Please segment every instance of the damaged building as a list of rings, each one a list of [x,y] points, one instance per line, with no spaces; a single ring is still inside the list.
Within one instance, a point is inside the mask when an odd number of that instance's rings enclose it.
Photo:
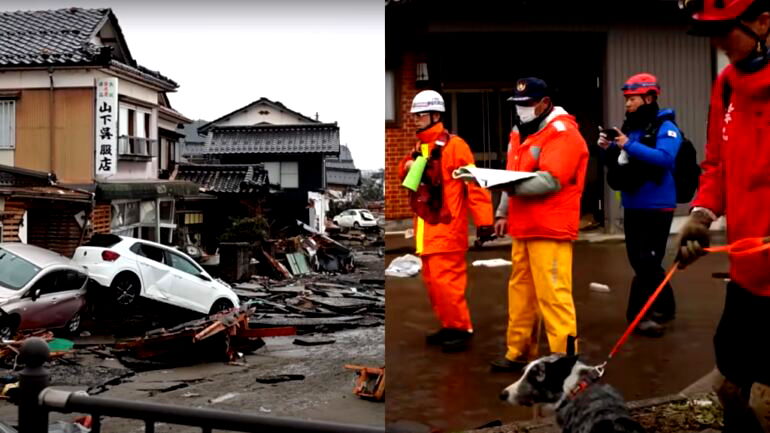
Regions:
[[[280,188],[280,192],[270,195],[270,206],[275,214],[275,219],[291,221],[298,219],[319,231],[324,231],[328,199],[325,194],[327,188],[326,157],[338,157],[340,153],[339,128],[336,123],[324,123],[290,109],[279,102],[274,102],[264,97],[202,126],[198,130],[199,134],[206,137],[204,145],[185,146],[185,157],[195,161],[201,161],[208,165],[249,164],[261,164],[267,172],[270,184],[276,188]]]
[[[4,12],[0,25],[0,120],[0,163],[4,166],[4,186],[9,192],[3,212],[3,241],[27,241],[68,255],[82,239],[83,224],[90,219],[93,232],[127,235],[172,244],[175,225],[175,202],[178,197],[198,194],[194,183],[164,179],[177,163],[182,134],[179,126],[191,121],[170,106],[166,93],[175,91],[179,86],[173,80],[138,64],[132,56],[115,14],[109,9],[73,8],[57,10]]]

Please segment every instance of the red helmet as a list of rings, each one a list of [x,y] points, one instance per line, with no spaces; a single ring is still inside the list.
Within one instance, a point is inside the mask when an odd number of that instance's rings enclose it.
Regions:
[[[656,77],[654,75],[647,73],[641,73],[632,76],[627,80],[621,89],[624,95],[645,95],[652,92],[659,96],[661,91]]]
[[[695,21],[722,21],[735,20],[748,9],[755,0],[679,0],[679,7],[689,13]]]

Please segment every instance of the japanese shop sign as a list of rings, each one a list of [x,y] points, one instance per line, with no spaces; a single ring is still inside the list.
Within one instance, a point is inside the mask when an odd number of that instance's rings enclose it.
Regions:
[[[118,78],[100,78],[96,80],[95,132],[95,142],[96,146],[95,153],[95,172],[97,178],[106,178],[116,174],[117,170],[118,138],[117,124],[119,111],[118,102]]]

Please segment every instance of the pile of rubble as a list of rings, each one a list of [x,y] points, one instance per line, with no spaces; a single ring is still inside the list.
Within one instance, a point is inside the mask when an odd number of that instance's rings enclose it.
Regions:
[[[295,236],[268,241],[266,245],[255,252],[255,259],[261,264],[258,273],[280,280],[293,278],[313,273],[341,273],[345,274],[353,272],[356,266],[353,246],[365,248],[378,247],[384,247],[384,237],[381,229],[361,231],[350,231],[344,232],[337,226],[327,227],[328,235],[319,232],[297,220],[297,227],[301,233]]]
[[[121,341],[114,345],[112,352],[125,366],[135,369],[162,367],[168,365],[183,365],[208,360],[235,361],[244,353],[254,352],[265,344],[261,337],[265,335],[258,330],[250,329],[249,320],[255,311],[247,306],[229,311],[216,314],[204,318],[183,323],[168,329],[162,328],[151,331],[142,336]]]
[[[294,327],[298,334],[314,332],[327,332],[364,326],[376,326],[384,324],[385,312],[384,279],[335,279],[331,282],[325,281],[325,276],[315,275],[295,281],[272,284],[268,281],[254,281],[234,286],[234,290],[241,299],[250,303],[255,312],[249,321],[250,327]]]

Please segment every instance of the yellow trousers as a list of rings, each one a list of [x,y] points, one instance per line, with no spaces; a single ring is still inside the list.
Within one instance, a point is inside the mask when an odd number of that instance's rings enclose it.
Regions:
[[[507,349],[506,358],[513,360],[524,358],[532,359],[537,353],[537,348],[533,346],[533,332],[538,332],[539,318],[543,319],[551,353],[566,353],[568,336],[577,336],[576,316],[572,292],[572,251],[573,245],[571,241],[539,240],[514,240],[512,250],[512,270],[508,286],[508,297],[509,317],[507,333]]]

